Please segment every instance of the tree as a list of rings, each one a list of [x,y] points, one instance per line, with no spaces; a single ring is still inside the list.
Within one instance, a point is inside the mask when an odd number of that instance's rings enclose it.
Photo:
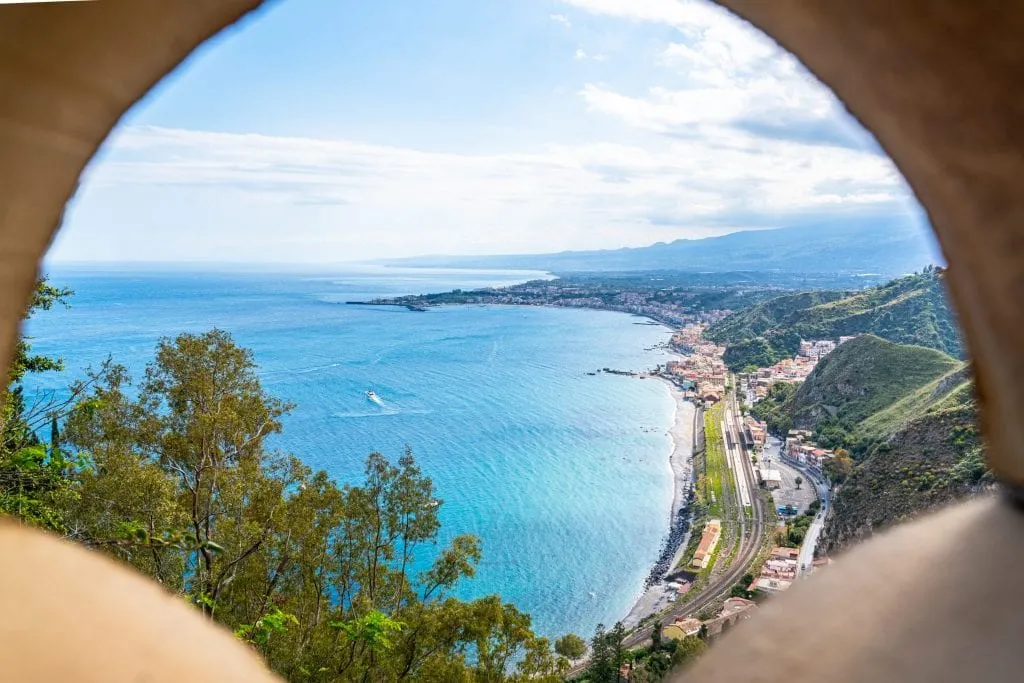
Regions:
[[[656,650],[660,648],[662,644],[662,625],[660,621],[656,621],[653,626],[651,632],[652,650]]]
[[[580,659],[586,654],[587,648],[585,641],[576,634],[569,633],[556,640],[554,646],[555,652],[569,660],[576,660]]]
[[[826,460],[823,465],[823,469],[826,475],[832,483],[837,484],[841,483],[852,474],[854,462],[845,449],[836,449],[833,457]]]
[[[16,343],[7,378],[8,385],[0,391],[0,506],[0,514],[9,514],[26,523],[59,532],[63,531],[64,525],[57,500],[72,494],[64,471],[72,465],[59,448],[59,420],[63,418],[74,402],[87,387],[80,383],[74,385],[66,395],[55,392],[42,392],[29,403],[24,394],[24,380],[27,375],[62,370],[63,359],[33,353],[29,338],[22,336]],[[50,285],[45,277],[37,281],[22,320],[26,321],[39,311],[52,309],[56,305],[67,305],[73,291]],[[50,426],[52,442],[49,446],[42,443],[37,434]]]
[[[596,628],[591,643],[591,657],[588,672],[591,683],[616,683],[618,672],[615,664],[609,635],[605,630],[604,625],[599,623]]]
[[[461,535],[436,551],[440,501],[408,449],[395,463],[377,452],[368,455],[362,484],[339,487],[325,472],[312,470],[293,457],[267,448],[266,437],[281,429],[280,419],[291,407],[263,392],[251,353],[237,346],[225,331],[162,340],[137,392],[126,369],[111,364],[93,377],[90,391],[78,401],[64,425],[61,446],[73,464],[60,472],[77,495],[53,499],[70,537],[130,565],[155,579],[258,651],[275,671],[288,680],[374,683],[471,681],[551,683],[562,680],[568,667],[531,628],[530,617],[494,596],[468,602],[453,598],[452,591],[462,579],[472,577],[481,556],[477,539]]]
[[[687,636],[681,640],[676,646],[676,651],[672,653],[672,664],[676,667],[681,667],[686,666],[708,649],[708,627],[701,625],[700,630],[703,635],[697,636]]]
[[[626,662],[627,651],[624,646],[626,634],[625,628],[622,622],[617,622],[607,636],[610,642],[610,647],[614,669],[614,677],[615,683],[619,683],[621,666]]]
[[[796,487],[799,491],[803,482],[803,478],[799,475],[794,479]]]

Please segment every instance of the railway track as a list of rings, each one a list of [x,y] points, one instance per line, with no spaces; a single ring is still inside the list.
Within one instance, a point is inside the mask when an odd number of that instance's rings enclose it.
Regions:
[[[738,406],[733,393],[727,397],[726,410],[733,412],[729,427],[733,431],[732,438],[738,450],[737,458],[738,471],[734,470],[735,477],[730,495],[740,538],[739,548],[735,556],[724,572],[716,576],[697,594],[679,601],[661,620],[663,624],[671,622],[674,618],[698,613],[724,596],[747,571],[760,552],[767,530],[766,502],[760,492],[752,463],[743,446],[743,441],[735,431],[740,423]],[[636,632],[627,642],[632,646],[638,645],[649,639],[649,633]],[[750,508],[735,504],[744,485],[749,494]]]
[[[709,583],[698,591],[677,602],[670,610],[658,619],[664,625],[671,623],[675,618],[698,614],[709,606],[724,598],[748,570],[760,551],[767,532],[766,502],[760,491],[752,462],[737,431],[741,423],[738,405],[733,391],[726,398],[725,410],[731,412],[732,417],[727,422],[731,435],[723,434],[723,439],[727,441],[731,439],[737,450],[731,485],[723,488],[723,506],[732,519],[729,547],[735,542],[735,534],[739,533],[739,547],[729,565],[719,575],[713,571]],[[639,647],[650,640],[651,624],[629,634],[624,641],[625,648]],[[579,675],[586,668],[587,662],[580,662],[569,672],[569,678]],[[741,494],[745,487],[750,507],[743,504],[746,500],[741,501]],[[722,546],[725,550],[726,537],[723,533]]]

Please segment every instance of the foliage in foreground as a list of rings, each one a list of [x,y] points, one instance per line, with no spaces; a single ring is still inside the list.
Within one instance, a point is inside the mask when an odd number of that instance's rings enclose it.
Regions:
[[[633,683],[655,683],[665,680],[670,672],[689,665],[709,647],[704,639],[696,636],[688,636],[680,640],[662,638],[662,625],[657,622],[652,628],[650,645],[634,649],[624,648],[626,632],[621,623],[617,623],[612,629],[606,631],[603,625],[598,625],[592,640],[590,663],[580,680],[589,683],[619,683],[627,680]]]
[[[109,554],[149,576],[261,653],[276,672],[293,681],[560,681],[569,663],[531,630],[530,617],[494,596],[468,602],[451,596],[460,579],[471,577],[481,556],[477,539],[463,535],[437,550],[439,500],[409,451],[395,464],[376,452],[368,457],[362,486],[338,486],[322,471],[314,471],[294,457],[266,448],[265,438],[278,431],[289,406],[267,395],[259,383],[251,353],[237,346],[226,332],[216,331],[162,340],[138,387],[123,368],[110,363],[71,391],[71,400],[50,407],[51,444],[38,441],[20,393],[22,374],[15,373],[7,393],[0,458],[0,510]],[[60,361],[34,361],[26,342],[18,349],[25,371],[56,368]]]

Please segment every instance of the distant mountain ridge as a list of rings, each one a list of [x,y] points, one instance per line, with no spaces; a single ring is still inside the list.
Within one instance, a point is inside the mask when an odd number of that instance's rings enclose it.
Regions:
[[[785,295],[755,304],[728,317],[708,329],[707,338],[728,345],[725,357],[726,364],[735,371],[751,365],[764,367],[794,355],[801,339],[835,339],[842,336],[870,333],[890,341],[933,348],[955,357],[963,356],[963,349],[955,317],[944,289],[944,271],[940,268],[929,268],[921,273],[899,278],[882,285],[854,292],[816,291]]]
[[[941,262],[941,257],[928,229],[905,222],[880,221],[871,223],[792,227],[764,230],[742,231],[716,237],[677,240],[645,247],[589,251],[569,251],[551,254],[488,256],[428,256],[388,260],[385,264],[427,267],[496,268],[550,271],[554,272],[672,270],[717,272],[740,270],[803,272],[867,273],[894,276],[917,271],[928,265]]]

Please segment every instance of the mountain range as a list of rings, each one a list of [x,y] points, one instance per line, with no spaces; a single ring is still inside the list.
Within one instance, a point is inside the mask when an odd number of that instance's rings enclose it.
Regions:
[[[870,333],[890,341],[933,348],[955,357],[963,356],[963,349],[955,316],[946,295],[943,269],[930,267],[919,273],[899,278],[882,285],[853,292],[829,291],[814,291],[783,295],[753,305],[737,312],[709,328],[706,334],[709,339],[727,345],[724,360],[731,370],[738,371],[749,365],[764,367],[794,355],[801,339],[827,339]]]
[[[735,232],[723,236],[662,242],[646,247],[588,251],[568,251],[550,254],[499,255],[491,256],[427,256],[390,260],[385,264],[421,267],[478,268],[540,270],[560,273],[606,271],[679,270],[709,272],[743,270],[766,271],[853,273],[899,275],[917,271],[927,265],[942,262],[937,246],[927,228],[908,222],[877,221],[871,223],[815,225]]]

